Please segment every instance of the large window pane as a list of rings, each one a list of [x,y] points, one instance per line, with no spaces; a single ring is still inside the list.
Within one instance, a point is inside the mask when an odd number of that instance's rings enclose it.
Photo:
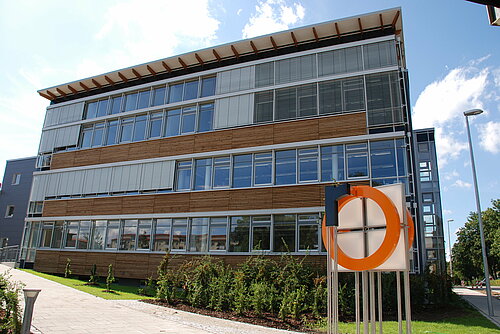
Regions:
[[[254,184],[257,185],[272,184],[272,152],[263,153],[255,154],[254,165]]]
[[[55,222],[52,240],[51,244],[51,248],[60,248],[63,235],[64,222],[60,221],[56,221],[58,222]]]
[[[301,149],[298,151],[299,159],[299,182],[315,181],[319,180],[318,179],[318,152],[317,148],[312,148],[308,149]]]
[[[274,215],[274,252],[295,252],[295,215]]]
[[[50,247],[52,238],[53,229],[54,223],[52,222],[48,222],[50,223],[43,223],[42,230],[40,245],[40,247],[46,247],[46,248]]]
[[[161,137],[162,133],[163,116],[163,112],[159,112],[155,113],[150,114],[150,123],[149,138],[157,138]]]
[[[156,226],[154,238],[154,251],[158,251],[165,252],[169,251],[170,236],[171,230],[171,225],[172,219],[156,219]]]
[[[95,221],[93,227],[92,236],[91,249],[102,249],[104,248],[104,244],[106,232],[106,226],[107,222],[105,221]]]
[[[167,111],[166,135],[166,137],[179,135],[180,131],[180,121],[181,109],[174,109],[176,110],[171,110]]]
[[[103,99],[105,100],[100,100],[98,104],[97,117],[100,117],[105,116],[109,113],[107,112],[108,106],[108,99]]]
[[[66,238],[65,247],[70,247],[74,248],[76,247],[76,243],[78,231],[78,227],[79,223],[78,221],[74,221],[72,222],[68,222],[66,228]]]
[[[77,248],[80,249],[87,249],[89,244],[90,236],[90,232],[91,222],[89,221],[81,221],[79,230]]]
[[[125,220],[123,225],[123,229],[120,241],[120,249],[123,250],[135,250],[135,246],[137,237],[137,231],[138,221],[136,220]]]
[[[370,142],[371,169],[371,174],[372,178],[385,177],[397,176],[396,171],[396,160],[395,155],[394,140],[388,140],[386,141]]]
[[[145,138],[146,127],[147,121],[147,115],[141,115],[135,117],[135,124],[134,128],[133,141],[137,141],[144,140]]]
[[[97,101],[95,102],[91,102],[87,104],[86,115],[85,119],[91,119],[96,117],[97,113],[98,106],[98,102]]]
[[[249,252],[250,228],[250,216],[240,216],[238,217],[231,217],[230,235],[229,244],[229,252]]]
[[[369,125],[389,124],[393,122],[393,113],[392,108],[393,101],[391,93],[390,75],[386,73],[382,74],[378,74],[366,76],[366,87],[368,115],[368,119]]]
[[[93,126],[89,126],[83,128],[80,141],[80,147],[83,148],[87,148],[91,147],[92,136],[93,132]]]
[[[270,216],[256,216],[252,218],[252,250],[270,250],[270,238],[271,224],[271,220]]]
[[[203,78],[202,80],[201,97],[205,97],[214,95],[215,94],[216,82],[216,77],[210,77],[208,78]]]
[[[321,147],[321,179],[323,182],[338,181],[345,179],[344,170],[344,154],[343,145],[338,145],[332,146]]]
[[[405,176],[407,175],[406,150],[405,140],[403,139],[396,139],[396,150],[398,169],[398,176]]]
[[[187,220],[185,219],[173,219],[172,234],[172,250],[186,250],[187,242]]]
[[[192,162],[190,161],[181,161],[177,163],[177,190],[187,190],[191,189],[191,184]]]
[[[337,81],[324,82],[319,84],[319,113],[322,114],[339,113],[343,111],[342,102],[342,87],[341,80],[335,80]]]
[[[116,96],[111,99],[111,103],[110,114],[115,114],[120,113],[122,109],[121,106],[122,101],[123,97],[121,96]]]
[[[118,247],[119,229],[119,221],[109,221],[108,224],[106,238],[106,248],[115,249]]]
[[[213,186],[214,188],[229,187],[230,175],[230,157],[219,157],[214,159],[214,169]]]
[[[198,132],[204,132],[213,130],[213,123],[214,105],[212,104],[206,104],[200,106],[199,120],[198,125]]]
[[[295,57],[282,60],[276,62],[276,82],[277,84],[297,81],[309,79],[316,77],[316,55],[306,55],[308,56]]]
[[[183,100],[185,100],[196,99],[198,96],[198,80],[194,81],[186,82],[184,85],[184,93]]]
[[[296,150],[288,150],[286,151],[279,151],[275,153],[276,161],[276,170],[275,183],[276,185],[289,184],[296,184]]]
[[[298,87],[297,91],[298,101],[298,116],[309,116],[317,114],[317,93],[316,84],[307,85]]]
[[[361,47],[351,47],[342,49],[319,53],[318,55],[319,67],[319,76],[323,76],[342,73],[351,72],[362,71],[361,52]]]
[[[346,145],[346,150],[348,174],[348,178],[359,177],[364,177],[368,176],[368,163],[367,144],[352,144],[350,145]]]
[[[128,111],[135,110],[137,106],[138,93],[131,93],[133,94],[129,94],[125,95],[125,107],[124,111]]]
[[[151,220],[139,220],[139,223],[137,235],[138,240],[137,241],[137,249],[140,250],[147,250],[150,248],[151,234]]]
[[[196,117],[196,107],[185,107],[187,108],[183,108],[182,115],[182,129],[181,134],[191,133],[195,131]]]
[[[206,190],[211,188],[212,164],[212,159],[211,158],[207,159],[197,159],[195,162],[195,171],[194,190]]]
[[[223,217],[224,218],[210,218],[210,251],[219,250],[226,250],[227,218]]]
[[[396,54],[395,43],[394,41],[386,41],[382,42],[365,45],[363,46],[364,56],[365,69],[377,68],[395,65],[397,64]]]
[[[273,91],[269,91],[265,92],[255,93],[255,123],[273,121]]]
[[[295,87],[291,88],[288,88],[276,90],[276,102],[275,119],[278,120],[289,119],[296,118],[297,112],[297,92]]]
[[[178,102],[182,101],[182,97],[184,84],[182,83],[178,84],[177,84],[169,86],[169,97],[168,102],[171,103]]]
[[[344,80],[342,84],[344,105],[344,110],[346,111],[365,110],[364,95],[364,84],[362,78],[353,78],[355,79]]]
[[[312,214],[308,215],[298,215],[299,247],[299,251],[315,250],[319,250],[319,216],[316,214]]]
[[[157,106],[165,104],[166,87],[158,87],[153,90],[152,106]]]
[[[102,145],[105,123],[98,123],[94,125],[94,134],[92,140],[92,147],[100,146]]]
[[[274,62],[269,62],[267,63],[259,64],[255,66],[255,72],[256,78],[255,83],[256,87],[262,87],[272,85],[274,82]]]
[[[106,140],[105,144],[108,145],[112,145],[117,143],[117,137],[118,121],[109,121],[107,124],[107,129]]]
[[[191,228],[189,242],[189,251],[194,252],[204,252],[208,251],[208,226],[209,218],[192,218],[191,223]]]
[[[252,173],[252,157],[251,153],[246,155],[239,155],[233,157],[233,188],[247,187],[251,187]]]
[[[120,137],[120,141],[121,143],[126,142],[130,142],[132,139],[132,133],[134,118],[126,118],[128,119],[123,119],[121,122]]]
[[[150,92],[151,92],[150,90],[146,90],[146,91],[139,92],[137,109],[147,108],[149,106]]]

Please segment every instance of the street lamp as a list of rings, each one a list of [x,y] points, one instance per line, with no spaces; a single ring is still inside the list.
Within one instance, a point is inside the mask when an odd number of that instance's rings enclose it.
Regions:
[[[36,299],[38,295],[41,290],[39,289],[23,289],[25,300],[25,307],[22,326],[21,333],[22,334],[29,334],[30,332],[32,317],[34,305]]]
[[[450,277],[453,277],[452,257],[451,239],[450,234],[450,222],[452,222],[455,220],[453,219],[449,219],[447,220],[448,226],[448,240],[449,246],[448,244],[449,249],[450,261]]]
[[[473,177],[477,210],[478,222],[479,226],[484,270],[487,298],[488,312],[489,316],[494,316],[491,291],[490,284],[490,278],[487,258],[485,242],[483,228],[479,195],[474,157],[469,125],[468,116],[475,116],[484,112],[480,109],[473,109],[464,112],[468,137]]]

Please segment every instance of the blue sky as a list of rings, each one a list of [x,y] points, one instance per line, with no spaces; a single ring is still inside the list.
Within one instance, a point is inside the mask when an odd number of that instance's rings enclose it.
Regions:
[[[305,25],[396,7],[402,7],[407,64],[410,76],[411,100],[415,128],[436,127],[444,219],[454,219],[451,228],[452,233],[462,226],[467,216],[475,207],[464,120],[462,114],[464,110],[480,107],[487,112],[472,120],[471,126],[483,209],[490,205],[491,200],[500,197],[498,173],[500,162],[500,27],[488,26],[485,7],[462,0],[422,1],[407,1],[273,0],[251,1],[196,0],[174,1],[157,0],[81,1],[0,1],[0,40],[2,44],[0,55],[0,141],[0,176],[4,169],[5,160],[36,155],[47,100],[35,93],[39,89],[145,62],[210,46]]]

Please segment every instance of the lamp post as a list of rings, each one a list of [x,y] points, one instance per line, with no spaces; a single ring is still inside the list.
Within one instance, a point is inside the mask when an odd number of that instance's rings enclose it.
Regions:
[[[455,220],[453,219],[449,219],[447,220],[448,226],[448,244],[450,260],[450,276],[453,277],[452,256],[451,238],[450,236],[450,222],[452,222]]]
[[[480,109],[473,109],[464,112],[468,137],[471,161],[471,165],[473,176],[474,185],[478,220],[482,252],[483,263],[485,279],[487,298],[488,312],[489,316],[494,316],[491,291],[490,284],[490,278],[487,258],[485,241],[484,236],[483,228],[479,195],[477,182],[477,178],[474,157],[469,124],[468,117],[471,116],[475,116],[484,112]]]
[[[30,332],[32,317],[33,311],[33,307],[36,299],[38,295],[41,290],[39,289],[23,289],[25,300],[25,307],[22,326],[21,333],[22,334],[29,334]]]

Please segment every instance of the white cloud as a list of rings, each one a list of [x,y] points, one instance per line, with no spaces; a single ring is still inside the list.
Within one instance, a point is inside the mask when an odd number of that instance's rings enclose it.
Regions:
[[[452,214],[454,212],[451,210],[445,209],[444,208],[442,212],[444,216],[448,216]]]
[[[456,182],[452,184],[451,187],[466,188],[471,188],[472,186],[472,184],[462,180],[459,179],[455,181]]]
[[[303,19],[305,15],[305,8],[298,2],[294,2],[292,5],[288,6],[284,0],[267,0],[261,1],[255,6],[255,13],[250,17],[249,22],[243,27],[242,34],[243,38],[248,38],[267,34],[274,32],[288,29],[292,25]]]
[[[446,180],[451,180],[459,177],[460,176],[458,172],[455,170],[451,171],[453,172],[444,172],[443,174],[443,178]]]
[[[486,151],[497,154],[496,153],[500,152],[500,122],[489,121],[488,123],[479,125],[478,126],[480,133],[479,135],[480,139],[480,144]]]
[[[241,9],[238,9],[236,14],[238,15],[238,16],[242,13],[243,9],[239,8]]]

